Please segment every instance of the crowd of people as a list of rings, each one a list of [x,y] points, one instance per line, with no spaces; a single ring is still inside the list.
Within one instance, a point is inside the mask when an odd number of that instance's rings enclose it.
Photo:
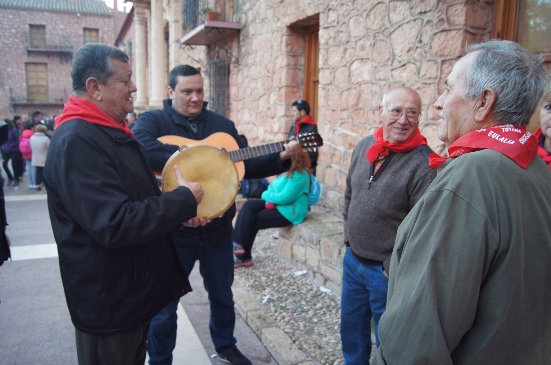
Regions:
[[[438,137],[448,148],[444,157],[433,153],[419,127],[423,102],[417,90],[403,86],[389,88],[381,97],[378,112],[380,127],[357,143],[351,157],[344,195],[344,246],[340,323],[340,333],[345,364],[418,364],[551,364],[551,267],[547,264],[551,255],[551,195],[545,193],[551,181],[551,81],[540,60],[514,41],[489,41],[468,46],[466,55],[456,62],[434,107],[440,117]],[[205,192],[199,182],[187,181],[177,165],[172,171],[178,187],[161,193],[153,171],[161,171],[180,146],[158,140],[168,135],[203,141],[216,133],[226,133],[240,149],[247,146],[231,120],[207,108],[201,71],[189,65],[178,65],[170,71],[164,108],[135,115],[132,94],[136,92],[128,56],[115,47],[88,43],[74,52],[72,64],[73,92],[55,124],[55,134],[37,114],[28,121],[8,120],[1,154],[9,186],[18,186],[26,168],[31,188],[46,185],[51,223],[58,248],[61,276],[73,325],[79,364],[143,364],[148,352],[150,364],[171,364],[177,336],[177,313],[180,297],[191,291],[188,277],[198,261],[209,302],[209,327],[217,358],[228,364],[245,365],[253,364],[237,347],[232,286],[235,268],[253,266],[252,249],[258,230],[301,223],[309,213],[308,194],[318,160],[318,150],[305,152],[295,138],[318,130],[308,102],[302,98],[292,103],[293,122],[283,151],[244,160],[246,180],[277,176],[258,197],[244,203],[238,215],[234,204],[213,219],[196,216]],[[534,112],[539,118],[539,127],[532,135],[526,128]],[[372,354],[371,331],[375,333],[377,352]]]
[[[23,176],[26,172],[28,179],[28,188],[32,189],[41,190],[43,185],[41,178],[48,150],[49,142],[50,138],[53,133],[53,119],[43,119],[43,114],[39,111],[35,111],[29,120],[24,121],[21,116],[16,115],[11,119],[4,119],[8,129],[8,140],[1,146],[2,160],[2,165],[7,178],[7,182],[2,178],[2,184],[8,187],[18,188],[23,180]]]

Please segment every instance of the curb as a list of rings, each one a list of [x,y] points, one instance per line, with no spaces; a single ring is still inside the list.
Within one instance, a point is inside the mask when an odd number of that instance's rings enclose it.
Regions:
[[[251,294],[251,290],[234,281],[232,289],[236,309],[271,354],[278,364],[283,365],[319,365],[319,362],[311,360],[301,351],[277,324],[273,317],[265,312],[255,296]]]

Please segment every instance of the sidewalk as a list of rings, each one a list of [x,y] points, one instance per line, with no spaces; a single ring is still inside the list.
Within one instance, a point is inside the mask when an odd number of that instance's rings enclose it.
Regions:
[[[237,319],[235,333],[238,347],[256,365],[317,365],[343,365],[339,332],[339,299],[336,294],[313,283],[303,271],[297,271],[278,258],[276,229],[259,232],[252,255],[256,265],[236,270],[233,288]],[[5,190],[8,224],[7,232],[11,239],[13,261],[6,262],[0,269],[0,342],[3,350],[2,363],[7,365],[64,364],[76,364],[76,352],[74,342],[74,328],[70,320],[60,279],[56,248],[47,211],[45,189],[39,191],[28,189],[23,182],[18,189],[6,186]],[[173,364],[178,365],[198,365],[223,364],[216,359],[210,358],[214,351],[208,327],[208,301],[196,263],[190,279],[194,291],[181,298],[179,312],[179,331]]]
[[[12,242],[12,261],[7,261],[0,269],[0,340],[2,352],[1,363],[6,365],[77,364],[74,334],[74,327],[71,322],[65,299],[60,277],[56,246],[51,228],[47,209],[45,189],[38,191],[26,187],[27,183],[23,183],[17,188],[5,187],[6,210],[8,222],[7,232]],[[174,364],[204,365],[223,364],[218,360],[210,357],[214,351],[208,327],[208,301],[197,266],[189,277],[194,291],[183,297],[179,311],[179,323],[177,343],[174,353]],[[240,350],[248,356],[254,364],[271,365],[278,364],[238,313],[235,332]]]

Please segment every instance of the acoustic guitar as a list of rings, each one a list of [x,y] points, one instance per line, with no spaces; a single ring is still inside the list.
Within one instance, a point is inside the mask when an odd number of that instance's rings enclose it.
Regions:
[[[221,216],[233,203],[239,189],[239,185],[245,174],[244,160],[282,151],[289,140],[240,149],[234,138],[226,133],[221,132],[213,134],[204,140],[193,140],[178,136],[170,135],[158,138],[162,143],[180,146],[178,150],[168,160],[159,176],[163,192],[171,191],[179,186],[173,171],[173,166],[178,165],[184,178],[188,181],[200,182],[204,193],[203,199],[198,207],[197,217],[209,219]],[[300,134],[296,139],[303,149],[310,150],[323,145],[323,140],[319,134],[315,133]]]

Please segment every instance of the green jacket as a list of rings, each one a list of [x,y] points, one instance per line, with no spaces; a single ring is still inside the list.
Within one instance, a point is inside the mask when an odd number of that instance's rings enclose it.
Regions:
[[[513,364],[518,365],[549,365],[551,361],[551,197],[549,193],[551,169],[537,156],[525,170],[500,153],[487,149],[466,154],[450,160],[440,167],[436,178],[399,228],[391,261],[387,308],[380,321],[379,330],[381,345],[377,352],[374,364],[473,365]]]
[[[276,205],[276,209],[288,220],[295,225],[301,223],[305,218],[308,212],[308,204],[307,197],[310,186],[310,177],[308,171],[295,171],[290,177],[285,173],[280,175],[272,182],[268,185],[268,189],[262,193],[262,199],[268,202],[272,202]]]

